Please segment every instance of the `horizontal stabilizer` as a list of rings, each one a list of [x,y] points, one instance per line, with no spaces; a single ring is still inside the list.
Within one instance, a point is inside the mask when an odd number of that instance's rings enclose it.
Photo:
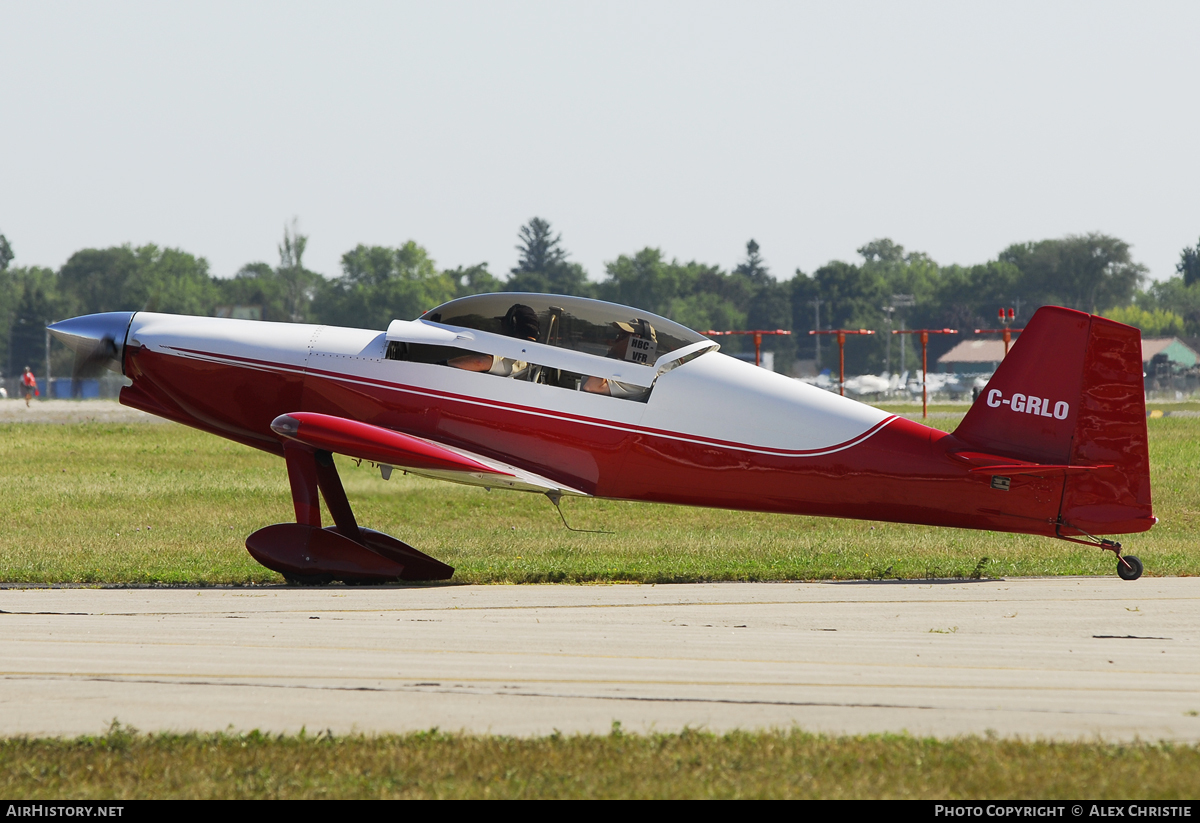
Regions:
[[[1024,461],[1015,461],[1010,458],[985,453],[964,451],[951,453],[950,457],[971,464],[970,472],[988,475],[1027,475],[1045,477],[1056,477],[1113,468],[1112,464],[1100,465],[1069,465],[1047,464]]]
[[[1078,474],[1113,468],[1111,465],[1097,466],[1081,466],[1038,464],[1015,464],[1011,465],[997,465],[975,468],[970,472],[991,475],[1027,475],[1043,477],[1053,477]]]

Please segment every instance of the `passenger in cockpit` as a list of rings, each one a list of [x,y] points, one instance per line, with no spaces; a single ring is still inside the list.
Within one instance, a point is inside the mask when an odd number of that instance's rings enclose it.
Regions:
[[[657,337],[653,326],[644,320],[639,319],[632,322],[613,322],[618,332],[616,339],[610,346],[606,356],[611,358],[649,365],[654,363],[657,350]],[[649,393],[647,388],[589,375],[580,387],[582,391],[629,399],[640,399]]]
[[[529,366],[528,362],[479,353],[473,353],[447,360],[445,364],[464,370],[487,373],[519,379],[528,373]],[[540,335],[540,325],[537,313],[530,307],[519,303],[511,306],[501,321],[501,330],[506,336],[538,343]]]

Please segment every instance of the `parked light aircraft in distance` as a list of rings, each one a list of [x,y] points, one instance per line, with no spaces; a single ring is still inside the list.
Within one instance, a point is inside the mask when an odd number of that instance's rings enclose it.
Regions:
[[[1153,527],[1139,331],[1074,309],[1040,309],[954,433],[943,432],[722,355],[716,343],[679,324],[634,308],[563,295],[506,293],[463,297],[431,310],[415,320],[396,320],[384,331],[132,312],[90,315],[53,324],[49,331],[76,351],[78,373],[109,367],[133,381],[120,392],[121,403],[284,457],[297,521],[267,526],[246,538],[254,559],[298,583],[447,579],[454,570],[392,537],[358,526],[332,459],[333,453],[375,462],[387,478],[393,469],[462,483],[543,493],[553,502],[570,495],[1024,533],[1091,544],[1116,553],[1120,577],[1136,580],[1143,565],[1113,541],[1093,536],[1143,532]],[[324,497],[335,524],[322,529],[318,492]]]
[[[838,392],[838,382],[833,380],[832,381],[831,370],[827,368],[822,370],[817,375],[796,378],[801,382],[827,391]]]
[[[865,374],[845,379],[845,392],[861,397],[871,395],[877,398],[889,395],[898,391],[904,384],[907,378],[907,371],[902,375],[885,372],[881,375]]]
[[[931,373],[925,374],[925,389],[930,395],[937,394],[947,394],[956,400],[962,396],[969,395],[976,389],[981,390],[987,386],[988,379],[952,373]],[[916,379],[907,383],[907,389],[914,398],[921,398],[923,391],[921,379],[922,373],[917,369]]]

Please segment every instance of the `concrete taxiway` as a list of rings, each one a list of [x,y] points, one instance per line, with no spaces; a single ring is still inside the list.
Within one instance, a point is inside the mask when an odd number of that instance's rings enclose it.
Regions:
[[[120,404],[114,399],[96,400],[39,399],[26,406],[23,399],[12,397],[6,400],[0,400],[0,423],[32,423],[65,424],[85,423],[128,424],[133,423],[164,424],[168,421]]]
[[[935,582],[673,585],[513,586],[143,589],[3,589],[0,598],[0,735],[75,735],[102,732],[114,718],[145,731],[225,730],[387,732],[429,729],[517,735],[609,731],[614,720],[630,731],[796,727],[825,733],[996,734],[1031,738],[1200,741],[1200,580],[1149,578],[1127,583],[1114,577]]]

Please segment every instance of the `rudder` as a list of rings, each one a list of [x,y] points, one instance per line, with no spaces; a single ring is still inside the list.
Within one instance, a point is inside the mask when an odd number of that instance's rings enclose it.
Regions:
[[[1152,512],[1151,489],[1140,330],[1099,317],[1093,316],[1084,367],[1084,376],[1071,456],[1071,465],[1113,465],[1109,468],[1068,478],[1060,511],[1060,534],[1093,533],[1128,533],[1148,530],[1157,521]]]

